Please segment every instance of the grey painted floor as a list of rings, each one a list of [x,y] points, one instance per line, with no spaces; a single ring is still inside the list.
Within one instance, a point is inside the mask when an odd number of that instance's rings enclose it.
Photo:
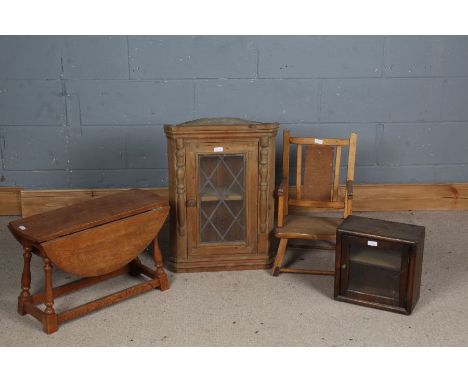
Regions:
[[[47,336],[42,332],[40,323],[29,316],[20,317],[15,311],[22,263],[21,249],[5,227],[10,217],[0,217],[0,254],[1,258],[0,279],[0,346],[279,346],[468,346],[468,258],[466,254],[468,246],[468,212],[402,212],[398,213],[365,213],[366,216],[426,225],[426,237],[421,298],[412,315],[406,316],[357,306],[333,300],[333,279],[329,277],[283,274],[276,278],[267,271],[250,271],[180,274],[170,274],[171,289],[165,292],[152,291],[62,325],[57,333]],[[55,307],[60,310],[124,287],[135,281],[126,276],[122,276],[74,295],[58,299]],[[321,251],[306,253],[293,249],[288,252],[299,262],[308,263],[312,258],[325,266],[332,266],[332,253]],[[42,274],[40,260],[35,256],[32,268],[33,292],[42,287]],[[57,283],[69,281],[69,276],[55,270],[54,276]],[[144,261],[150,262],[149,255],[143,255]]]

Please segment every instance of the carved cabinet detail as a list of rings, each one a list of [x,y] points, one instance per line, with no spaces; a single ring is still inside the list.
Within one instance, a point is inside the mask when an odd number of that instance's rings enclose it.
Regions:
[[[177,125],[168,125],[164,127],[168,142],[169,176],[169,197],[171,208],[171,256],[169,267],[177,272],[267,268],[271,265],[272,258],[270,248],[271,232],[273,228],[275,151],[275,138],[278,128],[277,123],[262,123],[230,118],[212,118],[192,121]]]

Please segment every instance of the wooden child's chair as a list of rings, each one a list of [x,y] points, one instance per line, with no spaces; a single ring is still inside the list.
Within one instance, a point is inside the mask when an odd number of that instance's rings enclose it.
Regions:
[[[336,237],[336,229],[343,219],[352,213],[352,201],[357,136],[352,132],[348,139],[325,138],[321,139],[309,137],[305,138],[297,137],[291,137],[288,129],[283,132],[283,159],[282,180],[278,190],[278,217],[275,235],[280,241],[273,267],[273,275],[277,276],[283,272],[333,276],[335,271],[291,268],[283,268],[282,265],[289,239],[299,239],[319,241],[334,241]],[[320,216],[289,215],[289,205],[299,212],[301,209],[326,209],[343,210],[343,218],[339,218]],[[289,165],[291,144],[297,144],[296,189],[294,197],[289,195]],[[343,147],[349,147],[348,153],[346,187],[344,197],[339,194],[340,168]]]

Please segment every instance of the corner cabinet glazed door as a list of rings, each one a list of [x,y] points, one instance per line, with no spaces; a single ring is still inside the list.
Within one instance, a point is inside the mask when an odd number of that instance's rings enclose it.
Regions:
[[[189,257],[208,257],[217,256],[228,257],[235,254],[248,254],[255,253],[257,249],[257,217],[258,177],[258,144],[254,142],[218,142],[214,143],[198,142],[192,142],[187,144],[186,168],[188,241]]]

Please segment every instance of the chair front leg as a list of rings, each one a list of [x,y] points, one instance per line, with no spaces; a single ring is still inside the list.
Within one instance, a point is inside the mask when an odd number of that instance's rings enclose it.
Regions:
[[[285,255],[288,239],[280,239],[280,241],[276,257],[274,263],[272,273],[273,276],[278,276],[280,272],[281,266],[283,262]]]

